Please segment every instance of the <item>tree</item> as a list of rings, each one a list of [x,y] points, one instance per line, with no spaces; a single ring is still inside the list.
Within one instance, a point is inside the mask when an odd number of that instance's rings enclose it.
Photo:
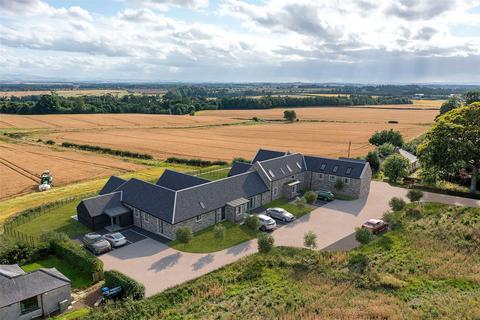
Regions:
[[[369,151],[366,157],[366,161],[369,162],[371,168],[374,172],[378,172],[380,168],[380,160],[377,151]]]
[[[284,119],[290,122],[293,122],[298,119],[297,118],[296,112],[293,110],[285,110],[284,113]]]
[[[307,203],[310,204],[314,204],[317,198],[317,193],[314,191],[309,191],[305,193],[304,197]]]
[[[179,227],[176,231],[176,238],[179,242],[184,244],[184,245],[190,242],[193,237],[192,230],[188,227]]]
[[[369,140],[369,143],[376,146],[379,146],[386,143],[390,143],[394,145],[395,146],[401,147],[404,143],[403,138],[400,132],[399,131],[395,131],[392,129],[388,130],[383,130],[379,132],[375,132],[371,137]]]
[[[456,108],[460,107],[462,103],[461,101],[462,100],[457,97],[452,97],[442,104],[440,109],[440,113],[437,118],[442,115]]]
[[[317,247],[316,238],[317,240],[317,235],[312,231],[308,231],[308,232],[304,234],[304,246],[308,248],[312,249]]]
[[[226,233],[226,229],[223,225],[219,224],[218,224],[214,226],[213,231],[214,237],[219,240],[223,240],[225,237]]]
[[[475,102],[468,106],[457,108],[445,114],[438,119],[436,124],[427,132],[425,140],[418,148],[419,157],[424,167],[439,172],[450,174],[457,174],[463,169],[470,173],[471,178],[470,191],[474,193],[477,189],[477,180],[480,170],[480,102]]]
[[[389,202],[389,204],[390,208],[394,211],[400,211],[404,209],[406,205],[406,202],[401,198],[397,197],[393,197]]]
[[[260,233],[258,236],[257,242],[258,244],[258,251],[261,253],[267,253],[271,251],[273,247],[274,243],[274,239],[273,236],[267,233]]]
[[[420,200],[423,196],[423,192],[419,190],[415,190],[411,189],[407,194],[407,198],[412,202],[416,202]]]
[[[363,245],[367,244],[373,240],[374,238],[374,236],[371,230],[364,228],[356,228],[355,233],[355,239],[360,243]]]
[[[389,143],[384,143],[377,148],[377,151],[380,157],[385,158],[394,153],[395,151],[395,147],[393,144]]]
[[[385,174],[391,182],[396,182],[398,178],[402,178],[408,175],[408,170],[410,166],[408,159],[398,154],[394,154],[387,157],[383,163],[382,168]]]
[[[248,215],[244,223],[249,229],[254,230],[258,230],[260,226],[260,222],[257,216],[253,215]]]
[[[471,90],[473,91],[469,91],[463,94],[463,97],[465,101],[466,106],[475,102],[480,102],[480,90]]]

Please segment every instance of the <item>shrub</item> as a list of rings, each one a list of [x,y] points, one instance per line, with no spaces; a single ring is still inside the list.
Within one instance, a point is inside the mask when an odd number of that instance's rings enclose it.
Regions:
[[[389,227],[393,230],[400,228],[402,225],[401,219],[399,217],[395,212],[385,212],[382,219],[389,224]]]
[[[365,254],[361,253],[352,253],[348,258],[348,267],[350,271],[362,273],[366,271],[368,267],[369,263],[369,259],[368,258]]]
[[[407,198],[412,202],[416,202],[420,200],[423,196],[423,192],[419,190],[410,190],[407,194]]]
[[[297,120],[297,115],[295,111],[293,110],[285,110],[284,113],[284,118],[286,121],[293,122]]]
[[[374,172],[378,172],[380,168],[380,160],[377,151],[369,151],[366,157],[366,161],[369,162],[371,168]]]
[[[214,165],[225,165],[229,164],[225,161],[221,161],[219,160],[217,161],[213,161],[198,159],[189,159],[173,157],[170,157],[166,159],[167,164],[168,163],[187,164],[187,165],[194,166],[202,167]]]
[[[0,240],[0,264],[23,264],[38,259],[43,253],[47,254],[46,250],[48,249],[43,246],[35,246],[25,242],[12,239],[6,239],[2,237]]]
[[[383,158],[385,158],[394,153],[395,151],[395,147],[394,145],[389,143],[387,143],[380,145],[377,149],[378,155]]]
[[[374,238],[374,236],[372,232],[368,229],[360,228],[356,228],[355,235],[356,240],[363,245],[367,244],[373,240]]]
[[[410,166],[408,159],[398,154],[394,154],[387,157],[383,163],[382,166],[384,172],[391,182],[396,182],[398,178],[402,178],[408,175],[408,170]]]
[[[417,220],[421,218],[422,218],[423,215],[421,210],[418,208],[408,208],[406,212],[406,216],[411,219]]]
[[[179,227],[176,231],[176,239],[181,243],[186,244],[190,242],[193,237],[193,234],[191,228],[187,227]]]
[[[124,274],[120,272],[115,270],[114,270],[104,272],[105,284],[107,287],[112,288],[119,286],[121,286],[124,291],[125,295],[130,297],[134,299],[140,299],[144,298],[145,294],[145,287],[133,279]]]
[[[86,151],[99,152],[118,156],[134,158],[143,159],[153,159],[152,155],[139,153],[121,150],[118,150],[96,146],[84,144],[77,144],[69,142],[63,142],[60,146],[67,148],[72,148]]]
[[[390,208],[394,211],[400,211],[404,209],[406,205],[406,202],[401,198],[397,197],[393,197],[389,202],[389,204]]]
[[[316,238],[317,240],[317,235],[312,231],[308,231],[308,232],[304,234],[304,246],[312,249],[317,247]]]
[[[334,185],[334,188],[338,191],[344,190],[343,189],[345,185],[342,179],[337,179]]]
[[[317,198],[317,193],[314,191],[309,191],[305,193],[304,197],[307,203],[310,204],[314,204],[316,202]]]
[[[72,240],[51,239],[53,240],[50,243],[50,247],[53,253],[59,258],[64,260],[77,268],[82,272],[90,274],[94,277],[101,277],[103,270],[103,262],[85,250]]]
[[[55,143],[55,141],[51,140],[47,140],[45,143],[49,145],[54,145]]]
[[[195,116],[195,111],[193,110],[191,110],[189,114],[191,116]]]
[[[214,237],[219,240],[223,240],[225,237],[226,233],[226,229],[223,225],[219,224],[218,224],[214,226],[213,231]]]
[[[267,253],[271,251],[273,247],[274,244],[274,240],[273,236],[267,233],[260,233],[257,240],[258,244],[258,251],[261,253]]]
[[[256,122],[260,121],[260,119],[256,116],[255,116],[251,119]]]
[[[391,129],[389,130],[383,130],[379,132],[375,132],[371,137],[369,141],[372,145],[379,146],[386,143],[389,143],[395,146],[402,146],[403,144],[403,138],[400,132]]]
[[[244,224],[250,229],[253,230],[258,230],[260,226],[260,222],[257,216],[253,215],[248,215],[245,220]]]
[[[298,197],[294,200],[293,204],[298,208],[301,209],[305,208],[307,202],[305,198],[303,197]]]

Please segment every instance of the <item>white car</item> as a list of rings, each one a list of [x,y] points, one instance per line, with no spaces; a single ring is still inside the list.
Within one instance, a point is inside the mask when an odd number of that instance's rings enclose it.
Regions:
[[[285,222],[290,222],[294,220],[295,220],[295,216],[289,212],[282,208],[269,208],[266,210],[266,214],[271,217]]]
[[[260,230],[265,231],[269,231],[273,230],[277,227],[276,224],[275,220],[268,216],[263,214],[262,214],[257,215],[257,216],[260,222]]]
[[[127,239],[121,233],[117,232],[115,233],[110,233],[103,236],[111,245],[113,247],[119,247],[126,244],[127,243]]]

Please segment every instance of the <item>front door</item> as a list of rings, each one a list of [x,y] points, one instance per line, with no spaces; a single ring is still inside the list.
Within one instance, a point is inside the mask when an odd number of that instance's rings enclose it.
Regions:
[[[119,222],[118,216],[113,216],[111,222],[112,222],[112,226],[116,226],[120,223]]]
[[[226,211],[225,207],[222,207],[221,212],[221,221],[222,221],[226,219]]]

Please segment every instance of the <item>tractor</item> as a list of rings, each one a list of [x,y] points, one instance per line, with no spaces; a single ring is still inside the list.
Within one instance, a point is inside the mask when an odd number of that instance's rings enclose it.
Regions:
[[[46,191],[52,188],[53,178],[49,170],[45,170],[41,175],[40,180],[39,191]]]

